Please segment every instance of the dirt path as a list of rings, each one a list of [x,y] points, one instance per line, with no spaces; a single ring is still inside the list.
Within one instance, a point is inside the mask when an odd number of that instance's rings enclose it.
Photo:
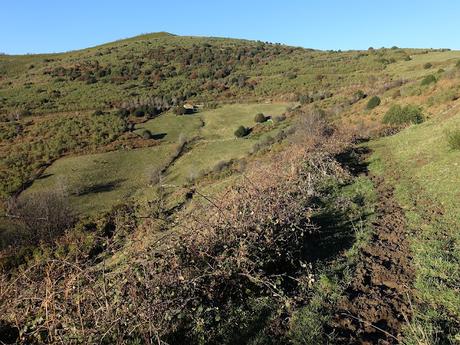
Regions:
[[[350,285],[345,291],[345,296],[338,304],[333,318],[332,327],[337,337],[337,344],[399,344],[401,329],[406,323],[406,319],[411,317],[409,298],[414,277],[409,246],[407,239],[404,212],[395,201],[393,189],[384,183],[383,179],[379,177],[371,177],[378,193],[377,218],[374,224],[374,233],[369,243],[360,251],[360,258]],[[367,174],[367,169],[352,169],[361,174]],[[362,158],[362,153],[358,152],[357,156]]]

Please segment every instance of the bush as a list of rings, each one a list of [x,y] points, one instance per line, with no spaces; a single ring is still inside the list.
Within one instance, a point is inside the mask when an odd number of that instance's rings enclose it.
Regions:
[[[401,97],[401,91],[402,90],[398,89],[394,91],[392,95],[392,98],[395,99],[399,97]]]
[[[267,119],[267,118],[263,113],[259,113],[255,115],[254,121],[257,123],[262,123],[266,121]]]
[[[174,108],[173,111],[175,115],[182,115],[186,114],[186,109],[182,106],[178,106]]]
[[[35,244],[42,242],[47,243],[51,243],[63,234],[73,225],[76,219],[75,213],[70,204],[67,192],[63,186],[57,186],[52,190],[46,190],[32,193],[23,196],[18,200],[12,200],[8,207],[8,214],[19,220],[19,228],[12,244],[17,246]]]
[[[258,152],[261,150],[269,148],[272,145],[276,142],[276,139],[269,135],[260,140],[260,141],[254,144],[252,148],[252,152],[253,154]]]
[[[129,111],[127,109],[123,108],[117,111],[117,115],[122,118],[128,117],[129,115]]]
[[[101,110],[97,110],[92,114],[95,116],[100,116],[104,114],[105,113]]]
[[[365,98],[366,98],[367,95],[363,92],[365,91],[359,90],[355,92],[354,97],[354,98],[359,100]]]
[[[430,69],[433,65],[431,63],[427,62],[428,63],[425,63],[423,67],[425,68],[423,69]]]
[[[142,137],[145,139],[151,139],[152,137],[152,133],[148,130],[144,130],[142,133]]]
[[[249,134],[249,130],[248,128],[243,126],[239,126],[235,132],[234,133],[235,137],[240,138],[248,135]]]
[[[418,124],[424,122],[424,117],[421,108],[413,105],[407,105],[403,107],[399,105],[393,105],[386,113],[383,119],[383,124],[394,125],[404,125],[412,123],[413,124]]]
[[[381,99],[377,96],[373,96],[368,102],[366,107],[370,110],[375,108],[381,104]]]
[[[141,117],[145,116],[145,111],[142,109],[137,109],[136,111],[135,109],[134,115],[137,117]]]
[[[456,130],[447,134],[449,135],[447,136],[449,147],[454,150],[460,150],[460,130]]]
[[[220,173],[225,170],[229,168],[232,165],[233,161],[231,160],[226,161],[222,160],[223,161],[219,161],[213,168],[212,171],[215,173]]]
[[[286,120],[286,115],[282,114],[284,115],[276,116],[275,116],[273,120],[274,120],[274,122],[278,123],[283,121]]]
[[[301,95],[298,97],[298,101],[303,105],[304,104],[308,104],[313,102],[313,99],[308,95]]]
[[[458,60],[455,66],[458,68],[460,68],[460,60]]]
[[[30,110],[26,109],[22,110],[21,110],[19,114],[21,116],[19,117],[24,117],[31,116],[32,114]]]
[[[429,75],[425,77],[421,82],[421,86],[425,86],[430,84],[432,83],[436,83],[437,81],[436,77],[433,75]]]

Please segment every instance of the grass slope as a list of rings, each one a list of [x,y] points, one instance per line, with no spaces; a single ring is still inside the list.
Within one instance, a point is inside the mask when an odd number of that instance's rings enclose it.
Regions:
[[[460,111],[458,102],[451,110],[423,124],[410,127],[396,135],[379,140],[371,144],[374,153],[370,167],[373,172],[385,175],[395,186],[399,201],[405,208],[409,225],[413,235],[411,240],[417,277],[415,283],[417,310],[412,324],[407,327],[408,344],[433,343],[455,343],[460,340],[460,209],[459,199],[460,172],[460,151],[451,149],[448,144],[447,135],[452,129],[460,130]]]
[[[126,151],[121,150],[112,152],[71,157],[58,160],[44,172],[43,177],[36,180],[31,188],[26,191],[25,195],[44,189],[53,188],[59,183],[63,183],[70,193],[70,201],[81,214],[92,214],[109,209],[114,204],[126,202],[127,199],[137,196],[148,194],[149,174],[154,168],[164,164],[173,151],[173,144],[164,145]]]
[[[148,187],[150,175],[155,168],[163,167],[174,152],[175,145],[181,136],[191,139],[199,138],[178,161],[166,171],[165,182],[180,186],[186,184],[189,178],[210,170],[219,162],[247,156],[252,146],[264,136],[275,133],[288,124],[284,123],[270,127],[269,132],[240,139],[235,139],[233,132],[239,125],[254,126],[254,117],[259,111],[276,116],[282,114],[290,104],[238,104],[236,105],[227,105],[217,109],[205,111],[192,115],[178,116],[167,113],[136,127],[139,134],[147,128],[155,135],[160,134],[158,146],[132,150],[120,150],[112,152],[76,156],[59,159],[44,171],[42,178],[36,180],[24,195],[55,186],[60,183],[64,184],[71,194],[71,202],[81,214],[92,214],[109,209],[114,205],[131,199],[138,200],[152,195],[152,189]]]

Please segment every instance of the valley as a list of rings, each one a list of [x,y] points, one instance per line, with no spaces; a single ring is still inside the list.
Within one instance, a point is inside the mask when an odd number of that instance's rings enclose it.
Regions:
[[[0,55],[0,342],[24,344],[401,344],[456,344],[460,338],[460,220],[459,216],[460,154],[460,52],[444,49],[370,48],[366,50],[324,51],[258,41],[209,37],[179,36],[160,31],[89,48],[57,54]]]

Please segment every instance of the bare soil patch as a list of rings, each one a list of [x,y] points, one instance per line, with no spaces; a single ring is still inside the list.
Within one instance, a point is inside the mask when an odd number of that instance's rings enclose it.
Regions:
[[[350,285],[346,288],[344,297],[339,301],[332,322],[332,330],[336,335],[337,344],[398,344],[401,337],[401,331],[403,327],[411,317],[411,308],[410,304],[411,288],[414,277],[414,272],[403,210],[395,201],[393,189],[384,182],[383,178],[371,176],[378,193],[377,218],[374,224],[374,232],[370,242],[361,249],[359,262],[356,268]],[[362,157],[368,153],[363,148],[348,155],[355,160],[346,159],[345,164],[351,162],[355,169],[350,170],[360,174],[367,174],[364,163],[358,170],[356,157]]]

